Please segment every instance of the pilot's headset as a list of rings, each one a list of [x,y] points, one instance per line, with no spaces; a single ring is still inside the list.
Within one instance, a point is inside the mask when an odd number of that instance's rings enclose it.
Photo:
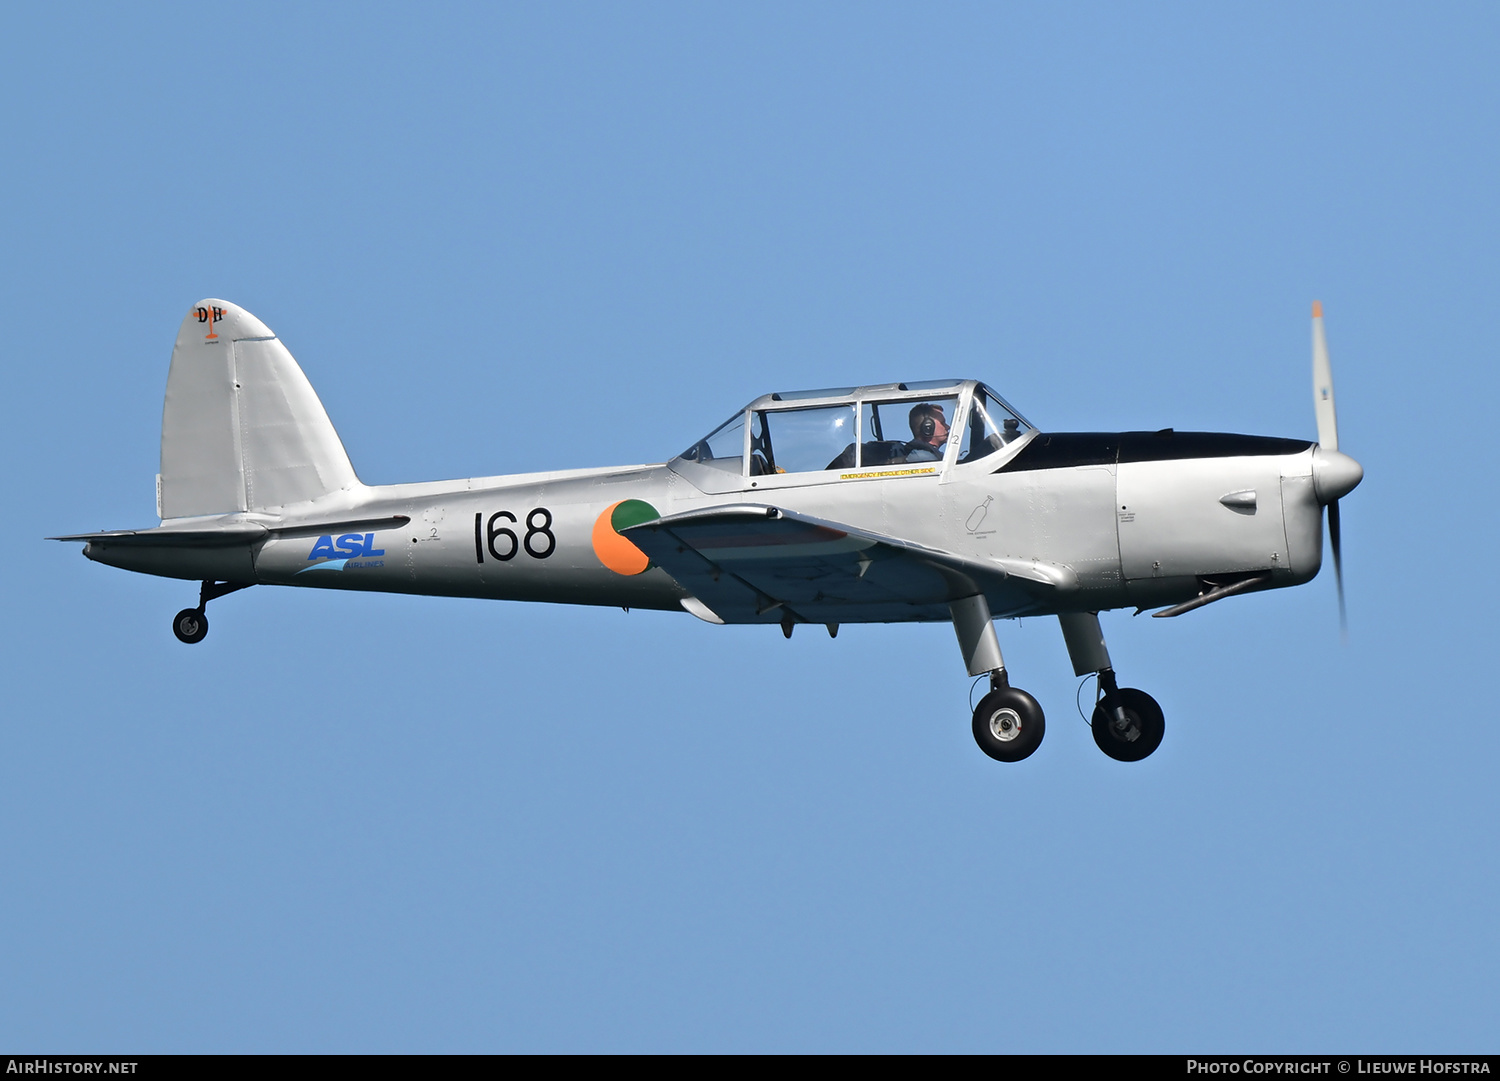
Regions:
[[[936,432],[936,420],[935,413],[940,414],[941,407],[930,403],[924,403],[913,408],[909,417],[909,423],[914,436],[925,442],[931,443]]]

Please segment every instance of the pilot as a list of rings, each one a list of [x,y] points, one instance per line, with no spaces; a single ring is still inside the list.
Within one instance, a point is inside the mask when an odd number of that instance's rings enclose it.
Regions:
[[[949,431],[941,405],[933,403],[921,403],[913,408],[909,415],[909,424],[914,437],[903,449],[906,462],[942,461]]]

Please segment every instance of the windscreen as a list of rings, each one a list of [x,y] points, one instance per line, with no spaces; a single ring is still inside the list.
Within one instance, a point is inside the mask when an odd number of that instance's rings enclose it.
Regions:
[[[681,459],[696,462],[733,473],[741,473],[744,454],[744,436],[745,414],[740,412],[680,455]]]
[[[978,460],[999,450],[1033,430],[1031,426],[988,388],[983,386],[976,388],[971,401],[967,430],[958,460],[962,463]]]

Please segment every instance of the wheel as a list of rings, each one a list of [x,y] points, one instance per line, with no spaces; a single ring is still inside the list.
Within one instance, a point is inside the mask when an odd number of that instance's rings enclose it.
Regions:
[[[173,620],[173,632],[182,643],[195,644],[204,640],[208,631],[208,623],[205,612],[199,609],[194,608],[181,610]]]
[[[1134,688],[1121,688],[1116,695],[1106,694],[1096,706],[1091,725],[1095,742],[1106,755],[1118,761],[1139,761],[1154,753],[1164,737],[1164,715],[1158,703],[1149,694]],[[1114,710],[1117,704],[1124,707],[1127,722],[1123,729],[1118,725]]]
[[[1036,699],[1022,689],[1003,687],[989,693],[982,699],[973,715],[973,734],[981,750],[995,760],[1007,762],[1019,761],[1031,755],[1041,743],[1045,733],[1044,713]]]

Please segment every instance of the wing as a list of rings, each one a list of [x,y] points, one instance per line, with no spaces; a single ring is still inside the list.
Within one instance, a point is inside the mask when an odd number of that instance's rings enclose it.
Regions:
[[[903,540],[762,505],[739,504],[663,517],[621,531],[651,559],[725,623],[779,623],[789,616],[795,621],[822,623],[948,621],[949,602],[983,593],[996,617],[1035,612],[1077,580],[1068,569],[1019,561],[980,563]]]

